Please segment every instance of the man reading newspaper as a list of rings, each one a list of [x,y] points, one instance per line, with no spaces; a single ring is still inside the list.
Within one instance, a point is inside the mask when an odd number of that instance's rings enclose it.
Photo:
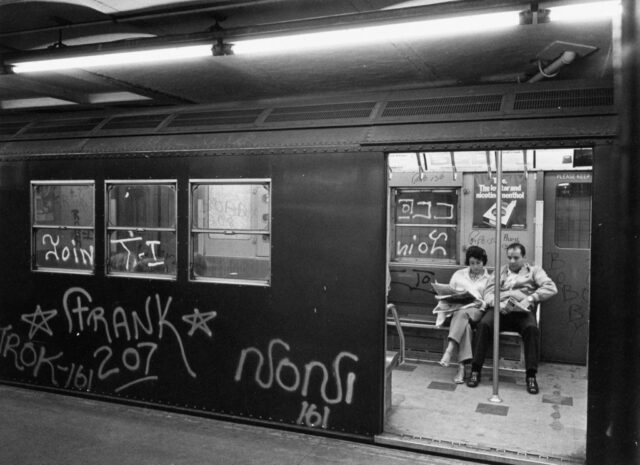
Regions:
[[[536,378],[539,355],[540,333],[535,315],[537,303],[548,299],[557,293],[557,287],[541,267],[529,264],[525,260],[525,247],[517,242],[507,246],[508,265],[502,267],[499,274],[500,292],[500,329],[507,331],[516,331],[522,336],[524,345],[526,374],[526,389],[531,394],[537,394],[539,390]],[[471,375],[467,382],[468,387],[476,387],[480,382],[480,376],[487,350],[492,346],[495,310],[487,311],[477,325]],[[484,300],[488,306],[493,306],[495,297],[495,275],[494,273],[485,291]]]

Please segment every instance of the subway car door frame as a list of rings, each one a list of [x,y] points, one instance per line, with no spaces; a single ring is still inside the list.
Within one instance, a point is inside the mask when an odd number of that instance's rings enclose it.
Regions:
[[[592,171],[553,171],[544,173],[544,201],[543,268],[558,286],[558,296],[542,304],[542,314],[540,318],[541,342],[541,359],[545,361],[587,365],[590,300],[591,235],[592,207]]]

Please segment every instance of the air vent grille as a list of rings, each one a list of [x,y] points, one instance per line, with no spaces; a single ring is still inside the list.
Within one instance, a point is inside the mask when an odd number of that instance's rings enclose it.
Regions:
[[[155,114],[151,115],[120,116],[118,116],[110,119],[101,129],[102,130],[142,129],[153,129],[159,126],[169,115],[167,114]]]
[[[36,122],[25,130],[21,135],[30,134],[30,135],[39,134],[52,134],[65,133],[88,132],[95,128],[97,124],[101,122],[104,118],[100,117],[101,118],[75,119],[58,119]]]
[[[0,123],[0,135],[5,136],[11,136],[16,134],[20,129],[24,127],[27,123],[23,122],[14,122],[10,123]]]
[[[580,108],[596,106],[609,106],[613,105],[613,88],[591,88],[589,89],[576,89],[545,91],[524,92],[515,94],[514,110],[528,110],[558,108]]]
[[[199,112],[179,113],[171,120],[167,127],[213,126],[220,125],[247,124],[254,123],[259,116],[264,110],[262,109],[250,109],[246,110],[223,110],[203,112]]]
[[[268,123],[273,122],[288,122],[301,121],[324,120],[352,118],[368,118],[375,106],[376,102],[360,102],[358,103],[351,103],[324,105],[316,105],[275,108],[264,121]]]
[[[382,117],[406,117],[461,113],[473,113],[499,111],[502,103],[502,95],[475,95],[471,96],[457,96],[410,100],[388,101],[382,114]]]

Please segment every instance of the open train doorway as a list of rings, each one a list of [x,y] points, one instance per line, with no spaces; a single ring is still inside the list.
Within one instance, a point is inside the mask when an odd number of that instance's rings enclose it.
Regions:
[[[378,442],[505,463],[527,464],[584,463],[586,452],[587,379],[586,357],[588,314],[591,207],[591,148],[538,149],[534,147],[520,150],[449,151],[389,153],[388,306],[398,313],[398,322],[389,311],[387,319],[387,347],[391,353],[401,351],[405,361],[390,370],[385,396],[388,400],[383,434],[375,438]],[[501,403],[489,402],[493,389],[491,353],[487,358],[480,385],[473,389],[457,379],[458,365],[455,356],[446,367],[441,363],[448,341],[449,323],[439,324],[433,283],[447,284],[454,272],[465,267],[466,250],[475,244],[487,252],[486,270],[493,274],[496,246],[502,247],[502,265],[506,264],[504,249],[514,241],[525,245],[527,263],[544,268],[557,285],[558,294],[537,308],[542,347],[538,377],[540,392],[534,396],[526,391],[523,345],[519,335],[500,333],[498,369]],[[502,158],[502,215],[496,215],[496,156]],[[501,220],[502,234],[496,239],[495,224]]]

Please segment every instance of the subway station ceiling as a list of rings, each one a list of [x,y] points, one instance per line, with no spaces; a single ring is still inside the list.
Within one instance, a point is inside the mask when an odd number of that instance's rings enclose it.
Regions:
[[[121,109],[200,104],[212,105],[244,100],[266,101],[288,97],[314,97],[367,91],[474,86],[510,83],[534,90],[536,83],[553,80],[612,81],[614,59],[612,16],[602,12],[580,20],[580,12],[595,13],[603,2],[563,0],[559,1],[482,0],[469,1],[315,0],[177,1],[157,0],[80,0],[56,1],[0,0],[0,115],[87,109],[105,111]],[[67,69],[19,74],[16,64],[30,60],[161,48],[188,45],[217,45],[217,53],[168,61],[83,65]],[[240,53],[242,41],[357,28],[359,39],[370,36],[373,41],[341,39],[335,45],[324,41],[308,50],[291,50],[271,43],[265,51]],[[400,37],[380,26],[419,22],[426,33]],[[495,15],[511,12],[517,20],[511,25],[498,25]],[[564,18],[553,9],[567,6],[578,8]],[[465,26],[445,22],[458,17],[468,18]],[[311,38],[300,36],[296,42],[307,45]],[[438,20],[446,25],[444,31],[437,31]]]

